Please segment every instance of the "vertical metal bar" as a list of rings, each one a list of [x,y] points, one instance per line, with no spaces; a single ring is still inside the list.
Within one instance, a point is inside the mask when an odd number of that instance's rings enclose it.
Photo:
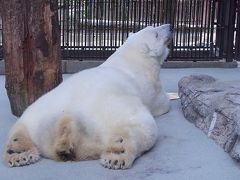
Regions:
[[[179,1],[181,4],[181,21],[180,25],[181,23],[180,32],[180,42],[179,42],[181,49],[180,47],[179,56],[182,57],[183,55],[184,48],[183,50],[184,42],[184,34],[185,32],[183,28],[183,24],[184,18],[183,19],[184,15],[183,13],[184,11],[184,0],[183,1]]]
[[[234,28],[235,24],[236,10],[236,1],[234,0],[229,0],[229,8],[228,25],[228,33],[227,37],[228,36],[227,40],[228,40],[227,52],[226,61],[228,62],[232,62],[233,60],[233,51],[234,45],[233,47],[234,39]]]
[[[127,1],[127,14],[126,25],[125,29],[127,34],[129,33],[129,22],[131,17],[130,12],[130,1]],[[132,30],[131,29],[131,31],[132,31]]]
[[[156,9],[157,5],[157,1],[156,3],[157,0],[154,0],[153,5],[154,11],[153,9],[153,14],[154,24],[153,22],[154,26],[158,26],[157,19],[157,7]]]
[[[141,18],[142,12],[141,14],[142,6],[142,1],[140,0],[138,2],[138,11],[139,9],[138,18],[138,30],[142,29],[141,28]]]
[[[216,52],[216,50],[214,53],[214,48],[215,46],[215,50],[216,48],[215,44],[216,45],[213,41],[214,37],[216,34],[215,32],[214,34],[215,17],[215,12],[216,8],[215,4],[216,5],[214,0],[212,0],[211,13],[211,24],[210,29],[211,27],[210,32],[210,54],[212,59],[217,57],[215,56]]]
[[[88,19],[88,11],[87,2],[86,1],[84,2],[85,8],[85,13],[84,11],[85,15],[85,18],[84,16],[85,24],[84,22],[85,25],[84,38],[85,36],[84,41],[85,39],[84,45],[85,43],[84,47],[85,46],[84,50],[88,49],[86,48],[87,44],[87,35],[88,23],[87,25],[88,21],[87,23]]]
[[[98,41],[99,34],[98,29],[99,31],[99,23],[100,17],[99,12],[99,8],[101,8],[101,2],[100,4],[99,0],[96,0],[95,2],[95,6],[97,10],[96,15],[96,19],[95,17],[96,21],[96,39],[95,37],[96,43],[95,41],[96,50],[98,50],[100,39]]]
[[[145,12],[144,8],[145,10],[145,1],[144,0],[140,1],[142,2],[141,5],[141,13],[142,11],[141,20],[141,24],[140,29],[141,29],[145,26],[145,22],[144,24],[145,20],[144,18],[145,18],[144,14]]]
[[[204,15],[204,6],[205,2],[204,4],[205,1],[200,2],[202,3],[201,9],[201,13],[200,22],[201,20],[200,27],[200,42],[199,43],[200,45],[198,54],[199,54],[198,58],[200,59],[201,55],[202,50],[203,52],[202,46],[204,46],[202,40],[204,31],[203,30]]]
[[[76,0],[74,2],[74,23],[73,21],[74,25],[74,39],[73,37],[74,41],[74,48],[75,52],[76,52],[77,48],[76,47],[76,11],[77,13],[76,9],[77,3],[76,5]],[[74,59],[75,58],[79,58],[77,56],[77,53],[74,53],[75,55]]]
[[[164,0],[163,2],[164,14],[163,12],[164,18],[164,23],[169,23],[167,22],[168,18],[167,8],[168,6],[168,0]]]
[[[151,0],[150,3],[150,11],[148,11],[149,15],[149,25],[152,25],[153,21],[153,14],[152,16],[153,8],[153,1]]]
[[[146,13],[145,16],[145,27],[148,26],[148,16],[149,18],[148,14],[149,10],[148,11],[149,6],[148,5],[148,1],[144,1],[146,2],[146,6],[144,7],[146,7],[145,12]]]
[[[177,0],[172,0],[171,7],[171,24],[172,24],[174,28],[174,32],[175,30],[177,18],[176,16],[177,12]],[[173,39],[172,37],[171,48],[171,58],[174,56],[175,48],[174,44],[176,40],[176,38],[175,33]]]
[[[133,2],[133,8],[134,6],[133,11],[133,21],[134,19],[133,25],[134,23],[133,31],[136,32],[137,31],[136,28],[137,19],[136,21],[137,11],[137,6],[136,8],[137,5],[135,0]]]
[[[237,3],[236,8],[237,6],[237,10],[236,14],[238,15],[236,15],[237,19],[236,24],[237,22],[236,26],[236,30],[235,45],[235,57],[237,61],[240,61],[240,1],[238,0]]]
[[[110,45],[110,13],[111,9],[110,6],[111,8],[110,3],[111,1],[110,0],[108,1],[108,5],[107,12],[108,12],[107,19],[107,38],[108,42],[107,40],[108,44],[107,42],[108,46],[107,44],[108,48]]]
[[[204,30],[203,34],[204,32],[203,36],[203,40],[204,44],[203,49],[203,57],[206,58],[207,58],[205,54],[206,54],[205,51],[206,51],[206,47],[208,44],[208,42],[206,42],[206,31],[208,24],[207,26],[208,13],[208,9],[209,3],[208,2],[210,1],[205,1],[205,5],[204,18]]]
[[[172,6],[173,0],[169,0],[169,5],[166,7],[169,8],[165,10],[169,13],[169,21],[168,19],[169,22],[168,23],[172,24],[174,27],[174,22],[175,20],[173,16],[174,8],[176,8]],[[170,45],[170,50],[169,57],[172,57],[173,55],[173,46],[174,38],[172,38]]]
[[[83,57],[84,43],[84,37],[85,32],[84,28],[85,30],[84,23],[84,17],[85,19],[84,12],[84,5],[83,1],[79,0],[79,7],[80,9],[79,13],[80,11],[81,26],[81,57]]]
[[[63,8],[62,9],[63,13],[63,17],[61,18],[63,18],[62,27],[62,32],[63,36],[62,41],[63,51],[65,51],[65,19],[66,19],[65,15],[66,17],[65,12],[65,3],[63,0]]]
[[[161,6],[161,1],[163,0],[157,0],[156,11],[157,9],[157,21],[158,25],[157,23],[158,27],[161,23],[160,20]]]
[[[189,11],[189,16],[188,29],[189,27],[188,34],[188,43],[187,44],[188,48],[187,46],[188,49],[186,50],[190,51],[190,55],[192,50],[192,45],[190,45],[190,39],[192,27],[191,26],[192,11],[192,1],[190,1],[189,7],[190,13]],[[189,59],[189,55],[188,53],[188,57]],[[191,59],[191,54],[190,57]]]
[[[212,0],[209,0],[208,13],[208,20],[207,27],[208,25],[207,32],[207,41],[208,45],[207,49],[208,53],[208,61],[210,57],[211,56],[210,53],[210,48],[211,44],[210,39],[210,35],[211,23],[210,25],[211,21],[211,12],[212,4]]]
[[[130,8],[131,6],[130,15],[130,23],[131,31],[135,32],[133,28],[133,15],[134,11],[133,13],[134,7],[133,6],[133,2],[132,0],[130,4],[131,4]]]
[[[90,32],[89,36],[91,37],[91,45],[90,50],[93,51],[91,50],[96,50],[95,47],[96,47],[95,42],[95,35],[96,37],[95,32],[95,25],[96,27],[95,22],[96,24],[95,20],[96,21],[95,11],[96,13],[95,9],[95,5],[96,1],[90,1],[91,7],[90,5],[91,11],[90,10],[91,14],[90,20],[91,24],[91,25],[89,29],[90,29],[89,33]]]
[[[77,40],[78,44],[77,42],[78,50],[79,52],[80,49],[80,45],[81,47],[80,40],[80,34],[81,26],[80,28],[81,24],[81,15],[80,17],[81,13],[80,10],[81,12],[81,5],[79,4],[81,4],[79,0],[75,0],[77,1],[77,9],[78,7],[77,13],[78,11],[77,18],[78,16],[77,23]]]
[[[196,23],[195,28],[194,43],[194,48],[195,46],[194,53],[194,59],[195,57],[195,60],[198,55],[197,53],[199,52],[197,52],[199,49],[198,39],[199,37],[199,24],[200,8],[201,8],[198,0],[196,0],[195,4],[195,8],[194,6],[195,10],[194,10],[195,16],[194,14]]]
[[[118,34],[118,30],[120,29],[117,28],[118,24],[117,26],[118,22],[118,1],[115,1],[115,23],[114,27],[115,31],[115,35],[114,38],[115,36],[114,42],[115,40],[114,49],[115,51],[117,46],[117,42],[118,36],[117,38]]]
[[[186,49],[187,51],[188,49],[186,48],[187,34],[187,18],[188,14],[186,12],[188,12],[189,9],[188,6],[189,1],[186,0],[184,4],[186,9],[185,13],[183,16],[183,21],[184,25],[182,33],[183,35],[183,54],[186,59],[187,57]]]
[[[72,20],[73,14],[73,10],[72,12],[73,9],[72,4],[73,6],[73,2],[71,1],[69,1],[70,5],[70,11],[69,22],[70,20],[69,27],[69,42],[70,50],[72,50],[73,43],[72,36],[73,30],[72,32],[73,28],[73,24],[72,26],[73,22],[73,18]],[[72,59],[72,53],[68,54],[71,56]]]
[[[112,27],[112,2],[110,1],[109,0],[108,7],[109,5],[108,10],[108,28],[109,42],[109,46],[112,51],[112,33],[111,35]]]
[[[194,36],[196,39],[196,35],[197,36],[195,32],[197,27],[197,21],[195,26],[195,20],[196,16],[195,18],[196,12],[196,0],[193,0],[193,9],[192,24],[192,30],[191,37],[192,35],[191,40],[192,41],[191,44],[192,44],[191,47],[190,57],[193,58],[196,56],[193,56],[193,52],[195,55],[196,47],[196,40],[194,43]]]
[[[62,1],[60,0],[58,2],[59,14],[59,18],[60,32],[61,36],[60,34],[60,45],[62,48]],[[0,47],[2,44],[2,40],[0,40]],[[2,28],[2,27],[1,23],[0,26],[0,32]]]
[[[179,42],[179,30],[180,32],[181,33],[180,29],[179,29],[179,25],[180,21],[179,23],[180,13],[180,5],[181,1],[179,0],[177,2],[177,7],[176,12],[177,10],[177,16],[175,28],[175,38],[176,36],[175,41],[175,47],[176,47],[175,51],[178,52],[178,51],[178,49],[177,49],[179,45],[178,46]],[[176,56],[178,56],[178,53],[177,54]],[[181,44],[180,45],[181,47]]]
[[[106,32],[106,25],[107,17],[106,19],[107,13],[107,5],[108,1],[107,3],[108,0],[104,0],[104,11],[103,26],[103,37],[104,41],[103,39],[104,43],[103,44],[104,56],[106,56],[106,43],[107,39]]]
[[[67,20],[66,24],[67,28],[66,26],[67,32],[67,37],[66,42],[67,40],[66,44],[67,48],[66,46],[68,58],[69,56],[69,44],[70,46],[69,41],[69,1],[67,4],[67,8],[66,6],[67,10],[67,16],[66,20]]]
[[[218,19],[217,21],[219,30],[218,31],[218,38],[217,36],[218,43],[219,53],[219,57],[223,58],[224,47],[224,43],[223,41],[224,39],[223,34],[225,29],[224,28],[224,9],[223,11],[224,3],[221,1],[219,1],[218,4]]]
[[[114,31],[113,25],[114,21],[114,1],[111,1],[110,6],[111,4],[111,8],[109,9],[111,9],[110,22],[110,43],[111,51],[115,49],[113,49],[114,37],[113,38]]]
[[[121,23],[123,23],[122,14],[122,1],[119,1],[119,7],[117,7],[121,9],[117,12],[119,12],[118,25],[117,23],[118,35],[118,48],[121,44],[121,31],[123,31],[121,28]]]
[[[88,43],[87,50],[89,51],[91,47],[92,44],[91,41],[92,36],[91,35],[92,21],[91,22],[92,18],[92,6],[91,8],[92,4],[91,1],[88,1],[88,7],[87,22],[87,31],[88,29],[87,34],[88,39],[87,42]]]
[[[122,23],[121,29],[122,31],[122,37],[121,42],[122,40],[121,45],[124,41],[125,27],[126,13],[126,3],[127,2],[123,1],[123,8]]]

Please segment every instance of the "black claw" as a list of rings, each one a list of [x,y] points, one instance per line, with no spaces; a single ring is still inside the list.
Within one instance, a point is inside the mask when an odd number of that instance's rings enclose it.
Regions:
[[[7,151],[8,154],[13,154],[15,152],[13,150],[9,149]]]
[[[111,160],[109,160],[109,164],[111,164]]]
[[[125,161],[123,161],[122,166],[125,166]]]
[[[114,165],[117,165],[118,161],[119,160],[115,160],[114,163]]]

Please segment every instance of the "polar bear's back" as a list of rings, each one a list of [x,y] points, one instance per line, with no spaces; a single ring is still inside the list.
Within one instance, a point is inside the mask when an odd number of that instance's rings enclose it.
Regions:
[[[98,121],[99,117],[107,117],[102,119],[108,121],[111,116],[110,114],[117,113],[120,115],[121,109],[125,107],[129,100],[129,98],[122,98],[125,96],[138,96],[138,88],[134,81],[126,74],[116,69],[100,66],[100,67],[87,70],[77,73],[62,83],[57,87],[40,98],[27,109],[19,120],[27,125],[30,130],[32,135],[36,134],[37,137],[40,131],[50,131],[54,125],[54,124],[62,115],[67,114],[76,115],[75,118],[88,123],[94,123],[98,124],[105,123]]]

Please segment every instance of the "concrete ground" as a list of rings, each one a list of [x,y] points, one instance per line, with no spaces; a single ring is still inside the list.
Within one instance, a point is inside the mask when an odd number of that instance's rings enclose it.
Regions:
[[[158,180],[239,180],[240,176],[240,164],[235,162],[217,145],[201,131],[183,117],[179,100],[173,100],[171,103],[171,112],[156,119],[159,129],[160,136],[156,145],[152,150],[145,154],[137,160],[132,168],[127,170],[109,170],[101,167],[98,161],[66,162],[55,162],[50,160],[44,159],[33,165],[15,168],[8,168],[0,161],[0,180],[11,180],[15,179],[28,180],[32,179],[41,180],[69,179],[108,180],[126,179],[133,180],[145,179]],[[161,76],[162,82],[167,92],[177,92],[177,84],[180,78],[187,75],[194,74],[207,74],[219,79],[226,81],[240,80],[240,68],[228,69],[208,68],[202,69],[196,68],[194,69],[162,69]],[[4,86],[4,76],[0,76],[0,153],[2,156],[8,132],[16,119],[11,113],[9,104]],[[69,76],[68,74],[65,78]]]

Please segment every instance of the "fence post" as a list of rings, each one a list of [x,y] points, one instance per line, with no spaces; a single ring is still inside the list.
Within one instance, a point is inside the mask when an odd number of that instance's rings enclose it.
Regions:
[[[237,20],[236,29],[235,46],[235,50],[234,55],[235,53],[235,59],[238,61],[240,61],[240,0],[238,0],[237,3],[236,8],[237,6],[237,13],[236,11],[237,17],[236,15]]]
[[[175,20],[175,16],[177,3],[177,0],[166,0],[165,3],[165,8],[164,6],[165,10],[165,15],[164,13],[165,19],[165,23],[168,23],[173,25]]]
[[[225,10],[225,17],[224,25],[225,23],[224,40],[224,49],[226,56],[226,62],[231,62],[233,61],[233,57],[234,39],[234,30],[235,26],[236,8],[236,1],[234,0],[224,0]]]

